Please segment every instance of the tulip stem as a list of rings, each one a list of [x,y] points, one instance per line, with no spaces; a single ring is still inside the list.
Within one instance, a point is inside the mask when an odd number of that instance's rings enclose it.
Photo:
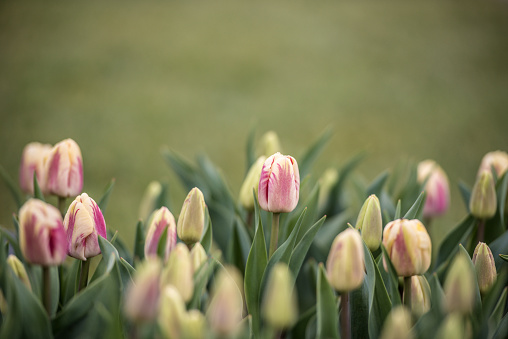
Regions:
[[[404,277],[404,281],[403,300],[403,304],[409,308],[410,310],[411,308],[411,276],[407,277]]]
[[[478,223],[477,238],[477,242],[482,242],[484,241],[485,225],[485,219],[478,219]]]
[[[81,262],[81,267],[80,278],[79,283],[78,292],[85,288],[87,286],[89,270],[90,263],[90,259]]]
[[[351,337],[350,311],[349,292],[345,292],[341,294],[341,311],[340,316],[341,338],[344,339],[350,339]]]
[[[280,213],[273,213],[272,222],[271,236],[270,240],[269,257],[270,258],[276,250],[277,249],[278,241],[279,223]]]
[[[64,197],[60,197],[59,195],[58,200],[58,207],[63,219],[65,216],[65,204],[66,198]]]
[[[46,311],[49,317],[51,314],[51,280],[50,267],[48,266],[42,266],[43,280],[43,303]]]

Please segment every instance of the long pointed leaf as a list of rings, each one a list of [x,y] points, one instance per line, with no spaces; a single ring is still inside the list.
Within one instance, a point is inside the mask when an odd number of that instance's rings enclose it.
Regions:
[[[329,338],[339,338],[338,329],[337,297],[336,297],[334,292],[327,279],[322,263],[320,263],[317,279],[317,304],[316,308],[317,328],[316,338],[320,339]]]
[[[100,200],[99,201],[98,205],[102,213],[105,214],[106,209],[109,201],[110,196],[114,187],[116,179],[114,178],[113,178],[105,189],[104,193]]]
[[[23,200],[21,194],[18,189],[17,186],[2,166],[0,166],[0,175],[2,178],[5,184],[9,190],[15,202],[18,209],[19,210],[23,204]]]

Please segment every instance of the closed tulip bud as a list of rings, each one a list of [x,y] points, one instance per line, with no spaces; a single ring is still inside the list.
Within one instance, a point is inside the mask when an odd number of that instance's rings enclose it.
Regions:
[[[497,176],[500,177],[508,170],[508,154],[505,152],[497,150],[499,151],[490,152],[485,155],[482,159],[479,170],[477,176],[478,178],[484,171],[491,172],[493,167]]]
[[[193,269],[189,251],[183,243],[178,243],[170,254],[167,264],[162,274],[162,286],[173,285],[179,292],[184,301],[187,302],[191,299],[194,289],[193,274]]]
[[[48,144],[42,144],[37,142],[33,142],[26,145],[23,151],[20,167],[19,176],[19,181],[21,189],[24,193],[34,194],[34,171],[36,174],[38,184],[42,192],[46,194],[46,186],[45,182],[46,178],[46,174],[45,161],[51,150],[52,146]]]
[[[160,278],[162,265],[159,259],[155,257],[152,257],[143,262],[137,270],[133,281],[128,288],[126,292],[125,306],[125,312],[128,318],[136,322],[149,322],[156,319],[159,311],[160,299],[161,292],[160,289]]]
[[[472,261],[475,267],[479,288],[482,293],[487,293],[495,282],[497,277],[497,273],[495,263],[492,252],[487,244],[480,242],[476,247],[474,252]]]
[[[232,335],[237,329],[243,317],[243,300],[241,292],[233,277],[227,271],[223,269],[218,274],[212,290],[212,298],[207,310],[206,316],[212,330],[221,336],[225,336]],[[235,268],[230,268],[229,270],[234,272]],[[240,273],[234,273],[232,274],[240,275]]]
[[[339,177],[339,174],[336,168],[328,168],[322,175],[319,180],[319,189],[318,206],[323,207],[327,203],[330,194],[333,188],[337,182]]]
[[[462,315],[456,312],[448,315],[445,319],[441,324],[437,331],[436,335],[436,339],[462,339],[471,338],[467,334]]]
[[[277,152],[281,152],[282,151],[279,139],[277,135],[274,131],[268,131],[261,137],[258,148],[258,154],[266,156],[269,156]]]
[[[181,338],[182,324],[186,315],[186,310],[184,301],[176,288],[171,285],[169,285],[163,288],[160,304],[161,305],[158,320],[159,325],[166,338]]]
[[[426,313],[430,309],[431,303],[431,293],[430,286],[424,275],[415,275],[411,277],[411,309],[412,313],[418,317]]]
[[[206,319],[202,313],[195,309],[190,309],[184,317],[181,326],[181,337],[184,339],[200,339],[205,338]]]
[[[67,233],[67,242],[68,254],[73,257],[84,261],[101,253],[98,241],[98,235],[107,239],[106,226],[105,221],[102,213],[99,207],[94,200],[85,193],[77,196],[68,209],[64,219],[64,226]]]
[[[187,244],[193,244],[200,241],[204,228],[205,212],[206,207],[203,194],[199,189],[195,187],[188,194],[183,204],[178,220],[177,229],[178,237]]]
[[[192,262],[193,271],[196,272],[201,266],[208,258],[207,254],[201,243],[196,243],[191,250],[190,253],[191,262]]]
[[[450,201],[450,195],[449,184],[447,176],[443,169],[436,163],[432,160],[426,160],[419,163],[417,168],[418,182],[422,183],[426,181],[425,186],[426,198],[423,211],[423,216],[426,218],[432,218],[444,214],[448,209]]]
[[[474,295],[475,287],[474,274],[469,260],[464,253],[458,253],[454,259],[449,270],[444,283],[445,302],[445,306],[449,313],[450,312],[470,313],[472,311],[475,299]]]
[[[332,244],[326,263],[327,276],[330,283],[337,291],[344,292],[348,292],[356,289],[361,286],[364,278],[364,253],[363,244],[360,235],[356,230],[349,228],[337,235]]]
[[[139,209],[139,218],[146,221],[150,216],[154,210],[158,207],[157,204],[163,189],[162,185],[157,181],[150,182],[145,191],[142,198]]]
[[[264,162],[262,169],[259,183],[258,198],[259,204],[261,208],[267,211],[275,213],[290,212],[294,210],[298,203],[299,197],[300,179],[298,167],[296,160],[290,156],[285,156],[279,153],[275,153]]]
[[[253,188],[257,196],[258,193],[259,181],[264,161],[265,163],[266,157],[261,155],[251,167],[248,172],[240,190],[239,200],[242,205],[246,210],[250,211],[254,211],[254,205]]]
[[[422,275],[429,269],[431,258],[431,241],[426,229],[422,223],[416,219],[411,220],[403,219],[398,219],[387,224],[383,232],[383,244],[399,276],[409,277],[415,275]]]
[[[32,290],[30,281],[27,274],[26,270],[23,264],[16,256],[11,254],[12,255],[9,255],[7,259],[7,263],[11,268],[15,274],[21,281],[30,291]]]
[[[23,255],[28,263],[37,264],[46,266],[59,265],[63,263],[67,256],[67,245],[65,229],[64,229],[61,215],[57,208],[38,199],[29,199],[21,208],[19,212],[19,227],[20,245]]]
[[[83,187],[83,168],[81,151],[77,143],[71,139],[66,139],[56,144],[49,153],[46,163],[47,169],[46,176],[47,174],[46,186],[48,193],[62,197],[78,196],[81,192]]]
[[[283,263],[278,263],[273,268],[270,274],[263,301],[262,315],[267,322],[272,328],[281,330],[282,329],[291,327],[295,322],[298,316],[296,295],[293,292],[293,277],[287,265]]]
[[[380,203],[376,195],[370,195],[363,205],[358,216],[356,224],[356,228],[361,231],[361,236],[368,248],[372,251],[378,250],[381,241],[383,226],[382,220]]]
[[[167,228],[167,233],[164,248],[164,261],[167,261],[170,253],[176,245],[177,241],[176,228],[176,223],[172,214],[167,207],[162,207],[154,212],[150,222],[145,241],[145,249],[144,247],[145,257],[153,256],[157,256],[158,246],[163,233]]]
[[[414,334],[411,330],[412,324],[411,318],[411,314],[407,308],[403,306],[397,306],[392,309],[385,320],[381,334],[379,339],[410,339],[414,338]]]
[[[497,199],[494,181],[493,177],[491,172],[485,171],[481,173],[474,186],[471,194],[469,206],[470,212],[474,217],[481,219],[490,219],[495,215],[497,206]]]

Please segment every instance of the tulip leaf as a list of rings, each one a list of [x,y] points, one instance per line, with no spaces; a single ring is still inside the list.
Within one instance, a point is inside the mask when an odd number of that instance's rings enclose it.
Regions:
[[[135,273],[136,271],[134,267],[127,261],[122,257],[120,257],[120,263],[125,269],[129,274],[132,280],[132,277]]]
[[[504,175],[500,177],[496,184],[497,206],[495,216],[486,221],[484,228],[485,229],[484,240],[485,243],[489,243],[495,240],[502,235],[506,228],[504,216],[504,209],[506,201],[506,196],[508,189],[508,175]]]
[[[389,176],[389,173],[390,172],[386,171],[382,173],[377,177],[374,180],[369,186],[367,189],[366,195],[367,197],[374,194],[378,197],[380,197],[382,190],[382,189],[386,182]]]
[[[114,246],[106,239],[100,236],[98,238],[98,242],[101,249],[102,257],[90,281],[90,283],[96,280],[105,274],[111,271],[110,265],[113,265],[117,261],[118,261],[120,257],[118,252]],[[111,263],[111,258],[114,258],[113,263]]]
[[[110,196],[114,187],[116,179],[114,177],[106,187],[104,191],[103,195],[99,201],[98,205],[100,209],[104,216],[109,200]]]
[[[367,282],[365,278],[360,287],[350,292],[349,293],[349,299],[351,323],[351,338],[356,339],[369,338],[368,326],[364,326],[369,323],[369,290]]]
[[[143,260],[144,258],[145,233],[144,230],[143,223],[140,219],[136,226],[136,230],[134,248],[134,259],[133,261],[134,265]]]
[[[507,298],[508,287],[505,287],[500,297],[499,298],[497,303],[492,313],[489,318],[488,322],[489,326],[489,333],[493,333],[499,326],[501,322],[505,307]]]
[[[120,238],[118,230],[117,229],[112,237],[111,233],[108,229],[107,234],[109,239],[111,239],[110,242],[117,250],[119,254],[120,257],[123,258],[132,265],[133,259],[131,255],[131,253],[124,241]]]
[[[164,263],[166,260],[166,256],[165,258],[166,252],[166,242],[168,234],[168,231],[169,227],[165,227],[159,239],[157,247],[157,255]]]
[[[498,327],[492,338],[495,339],[506,339],[506,333],[508,333],[508,313],[504,315],[504,316],[500,322]]]
[[[58,268],[57,266],[52,266],[48,268],[49,270],[51,286],[51,316],[54,316],[57,310],[59,304],[60,294],[60,282]]]
[[[250,237],[244,227],[240,223],[238,216],[234,223],[228,250],[229,254],[229,262],[235,265],[241,272],[245,272],[245,267],[251,246]]]
[[[497,276],[495,283],[490,288],[487,293],[482,296],[482,311],[485,319],[490,317],[496,306],[502,293],[504,288],[505,288],[508,281],[508,273],[506,270],[502,270]]]
[[[194,274],[193,278],[194,282],[194,290],[193,295],[191,299],[188,304],[188,309],[199,309],[203,292],[213,273],[217,265],[217,261],[213,258],[208,258],[198,269]]]
[[[314,240],[311,247],[310,251],[314,257],[317,262],[324,262],[326,259],[332,243],[335,237],[340,233],[347,228],[347,223],[350,219],[350,215],[348,211],[345,211],[330,218],[326,218],[325,226],[321,227]]]
[[[204,181],[201,176],[195,168],[189,162],[185,160],[174,152],[167,149],[163,149],[161,153],[168,164],[178,176],[186,189],[190,190],[194,187],[198,187],[203,191],[204,195],[206,193],[202,190],[205,186]]]
[[[20,209],[23,203],[23,201],[22,196],[17,187],[18,187],[15,183],[13,179],[12,179],[4,168],[0,165],[0,175],[2,178],[5,184],[9,190],[16,204],[18,210]]]
[[[209,212],[208,207],[206,207],[205,220],[206,229],[204,233],[200,242],[204,249],[205,249],[206,253],[210,253],[212,243],[213,235],[212,224]]]
[[[306,176],[309,173],[312,166],[319,155],[323,150],[329,140],[333,134],[331,129],[329,128],[310,146],[300,158],[299,162],[299,172],[302,178]]]
[[[319,266],[317,278],[317,286],[316,290],[317,298],[316,310],[317,328],[316,338],[320,339],[325,338],[339,338],[338,329],[337,297],[329,283],[322,263]]]
[[[62,285],[62,290],[60,298],[62,305],[65,305],[76,293],[78,289],[79,280],[80,274],[80,269],[82,262],[81,260],[75,259],[70,266],[66,269],[65,274],[61,279]]]
[[[456,227],[448,234],[442,242],[438,252],[438,255],[436,263],[434,267],[434,271],[440,267],[444,263],[457,251],[459,243],[465,243],[472,231],[476,222],[475,218],[470,215],[465,219]]]
[[[305,331],[309,322],[311,318],[316,317],[316,305],[314,305],[311,307],[306,311],[302,314],[300,316],[296,323],[291,330],[291,337],[295,339],[300,339],[305,338]],[[316,271],[316,275],[317,277],[317,273]]]
[[[394,220],[400,219],[401,215],[401,200],[399,199],[397,203],[396,209],[394,217],[393,221]]]
[[[461,181],[460,181],[458,185],[459,186],[459,190],[467,211],[469,212],[469,205],[471,194],[471,188],[465,183]]]
[[[436,330],[439,326],[443,320],[444,316],[442,309],[443,302],[444,298],[444,293],[439,282],[439,280],[435,272],[429,280],[428,280],[431,291],[431,307],[429,311],[421,316],[418,320],[414,327],[415,333],[419,333],[422,339],[435,339]]]
[[[473,310],[473,314],[476,320],[481,319],[482,305],[482,300],[477,281],[478,280],[474,278],[475,282],[473,287],[474,289],[474,298],[475,298]],[[460,243],[459,245],[459,254],[464,256],[464,257],[468,259],[468,264],[469,262],[471,273],[472,271],[475,276],[475,278],[476,278],[476,270],[466,249]]]
[[[505,261],[507,261],[508,263],[508,255],[504,254],[499,254],[499,257]]]
[[[38,199],[45,202],[45,201],[44,197],[37,180],[36,172],[34,170],[33,177],[33,182],[34,194],[34,198]]]
[[[260,314],[259,314],[261,286],[262,280],[268,260],[263,227],[261,220],[259,217],[259,209],[256,212],[257,227],[255,233],[254,238],[247,261],[246,265],[244,283],[244,289],[247,308],[252,317],[252,321],[253,331],[255,336],[259,334],[260,326]],[[257,201],[255,201],[255,205],[257,206]]]
[[[247,154],[246,163],[246,168],[245,175],[247,174],[249,170],[256,160],[255,141],[255,132],[256,130],[253,126],[250,131],[247,139],[246,148],[246,156]]]
[[[20,246],[17,239],[16,238],[11,232],[4,228],[0,226],[0,235],[2,235],[3,236],[14,251],[15,255],[23,262],[25,262],[25,260],[20,248]]]
[[[422,202],[425,198],[425,192],[421,192],[414,204],[411,207],[404,216],[403,219],[413,219],[417,218],[420,213],[423,209]]]
[[[381,244],[382,256],[380,256],[378,266],[381,276],[385,278],[384,281],[393,305],[393,306],[400,305],[401,301],[399,291],[399,285],[398,274],[383,244]],[[385,261],[388,272],[384,269],[384,263]]]
[[[309,249],[316,235],[325,221],[326,217],[327,216],[323,216],[322,218],[312,225],[302,238],[293,249],[289,262],[289,267],[295,279],[297,278],[301,267]]]
[[[499,213],[500,219],[500,223],[503,229],[504,229],[506,224],[505,217],[505,212],[506,202],[508,191],[508,176],[507,172],[505,172],[498,182],[497,187],[498,215]]]

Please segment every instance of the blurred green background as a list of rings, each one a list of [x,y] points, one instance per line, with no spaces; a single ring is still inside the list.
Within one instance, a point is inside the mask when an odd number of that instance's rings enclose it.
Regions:
[[[508,150],[508,3],[504,1],[257,1],[217,1],[34,2],[0,1],[0,163],[16,181],[21,152],[25,144],[34,140],[53,144],[69,136],[80,144],[84,159],[85,191],[97,200],[112,177],[117,181],[105,216],[109,228],[118,230],[131,247],[140,199],[147,184],[153,179],[168,181],[176,215],[186,194],[159,154],[164,144],[189,159],[204,152],[222,169],[236,196],[245,171],[245,144],[248,133],[255,125],[258,137],[267,130],[277,130],[285,152],[296,157],[330,125],[335,134],[315,167],[314,176],[318,177],[327,166],[339,166],[359,151],[367,150],[367,157],[357,171],[369,181],[399,161],[435,158],[448,173],[452,186],[452,211],[436,222],[435,235],[439,240],[466,213],[455,185],[460,179],[472,185],[482,154],[497,149]],[[0,184],[0,224],[11,226],[11,216],[16,208],[5,185]]]

